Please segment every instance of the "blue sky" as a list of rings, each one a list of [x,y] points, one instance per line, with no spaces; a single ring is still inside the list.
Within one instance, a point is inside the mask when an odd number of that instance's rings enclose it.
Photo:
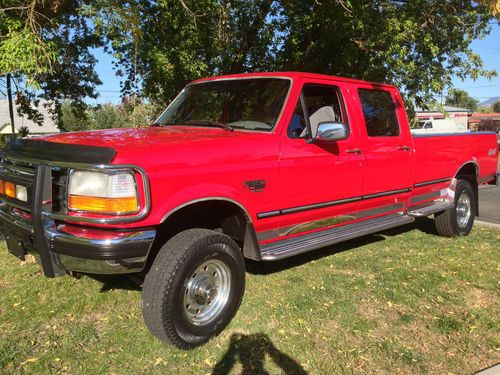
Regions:
[[[482,57],[485,68],[490,69],[495,69],[499,75],[491,80],[484,78],[480,78],[475,81],[471,79],[463,81],[457,78],[452,81],[455,87],[465,90],[473,97],[481,101],[481,102],[493,97],[500,96],[500,26],[496,24],[492,26],[492,31],[487,37],[482,40],[475,40],[472,44],[472,49]]]
[[[480,78],[475,81],[471,79],[462,81],[458,78],[453,79],[453,83],[456,88],[463,89],[481,102],[493,97],[500,96],[500,26],[497,24],[493,24],[491,33],[482,40],[475,40],[472,44],[473,50],[482,57],[485,68],[497,70],[499,76],[489,80],[485,78]],[[95,55],[99,62],[96,69],[103,83],[98,89],[100,95],[98,99],[88,101],[93,104],[102,103],[118,103],[120,100],[120,78],[115,76],[112,66],[112,57],[101,50],[95,50]]]

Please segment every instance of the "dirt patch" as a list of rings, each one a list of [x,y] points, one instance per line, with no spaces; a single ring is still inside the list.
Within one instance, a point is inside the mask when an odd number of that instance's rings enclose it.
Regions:
[[[490,291],[487,291],[483,289],[476,288],[472,288],[466,291],[465,298],[465,302],[468,308],[487,308],[495,304],[498,304],[498,299],[494,293]]]
[[[383,303],[375,300],[366,300],[359,304],[358,303],[357,311],[359,316],[366,320],[387,321],[393,321],[398,319],[404,311],[401,306],[387,302]]]

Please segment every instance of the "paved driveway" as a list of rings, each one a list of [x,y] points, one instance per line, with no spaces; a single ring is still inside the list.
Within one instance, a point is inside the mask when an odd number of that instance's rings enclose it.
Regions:
[[[484,185],[479,187],[479,210],[480,216],[476,218],[479,220],[496,224],[500,224],[500,185],[499,187],[492,185]]]

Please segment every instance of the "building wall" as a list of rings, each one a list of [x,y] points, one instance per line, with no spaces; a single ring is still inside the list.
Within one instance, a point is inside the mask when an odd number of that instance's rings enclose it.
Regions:
[[[454,119],[456,124],[457,124],[457,128],[467,129],[468,119],[468,112],[450,112],[449,114],[449,118]]]
[[[473,131],[492,131],[496,132],[500,134],[500,113],[474,113],[469,119],[469,128]]]
[[[47,103],[41,100],[39,108],[40,113],[44,116],[44,121],[43,126],[40,126],[25,117],[18,116],[16,108],[14,108],[14,121],[16,130],[23,126],[27,126],[30,134],[39,133],[50,133],[59,132],[59,130],[48,112],[48,108],[43,105]],[[10,118],[9,111],[8,100],[0,98],[0,134],[11,134]],[[9,124],[8,126],[4,126],[5,124]]]

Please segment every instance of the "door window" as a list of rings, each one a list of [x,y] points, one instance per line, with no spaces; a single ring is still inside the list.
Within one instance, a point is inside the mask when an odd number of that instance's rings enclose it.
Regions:
[[[338,90],[336,87],[312,84],[307,84],[303,86],[302,95],[304,107],[302,104],[302,100],[299,98],[293,115],[288,128],[287,133],[290,138],[313,138],[316,134],[319,123],[324,122],[341,122],[346,123],[342,105]]]
[[[359,89],[358,91],[362,106],[367,132],[369,137],[389,136],[399,136],[399,129],[395,107],[393,100],[389,92],[381,90],[367,89]]]

